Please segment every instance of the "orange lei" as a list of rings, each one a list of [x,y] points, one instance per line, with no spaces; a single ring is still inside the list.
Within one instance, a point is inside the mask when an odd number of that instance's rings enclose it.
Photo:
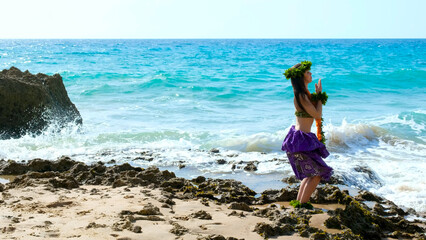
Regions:
[[[315,119],[317,130],[316,137],[317,135],[318,140],[324,144],[325,144],[325,134],[322,129],[323,125],[322,126],[323,118],[319,118],[321,119]],[[311,93],[308,90],[308,95],[309,99],[312,99]],[[317,101],[313,101],[311,100],[312,104],[313,102],[314,106],[316,106],[318,102]]]

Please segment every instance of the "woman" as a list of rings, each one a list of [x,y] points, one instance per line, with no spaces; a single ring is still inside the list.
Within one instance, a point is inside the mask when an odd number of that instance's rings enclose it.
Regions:
[[[319,100],[315,103],[311,103],[311,95],[308,90],[308,84],[312,82],[312,78],[310,70],[311,62],[305,61],[295,65],[285,72],[286,78],[291,78],[291,82],[294,90],[294,104],[296,111],[296,125],[291,127],[282,145],[282,150],[286,152],[290,163],[297,178],[302,181],[298,192],[297,199],[292,201],[291,205],[295,207],[304,207],[312,209],[312,205],[308,202],[313,192],[321,179],[328,180],[332,174],[333,169],[326,164],[322,159],[327,157],[329,154],[324,144],[319,141],[315,134],[310,132],[314,119],[321,119],[322,111],[323,100]],[[322,88],[321,79],[319,79],[318,84],[315,84],[316,96],[327,96],[322,94]]]

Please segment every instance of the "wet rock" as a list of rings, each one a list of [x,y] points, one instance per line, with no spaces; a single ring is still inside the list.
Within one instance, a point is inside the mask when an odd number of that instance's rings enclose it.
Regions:
[[[212,218],[212,216],[210,214],[203,210],[202,210],[195,212],[190,215],[191,217],[205,220],[211,220]]]
[[[254,196],[256,193],[252,190],[238,181],[230,179],[207,179],[201,183],[197,186],[186,186],[183,190],[186,197],[190,198],[194,198],[194,196],[198,198],[207,198],[212,200],[216,200],[222,203],[240,202],[244,202],[250,205],[254,200]]]
[[[394,227],[394,230],[397,230],[402,232],[414,234],[417,233],[425,233],[426,231],[426,229],[415,224],[413,224],[404,219],[401,219],[398,223],[390,225],[389,222],[385,222],[388,224],[386,230],[392,230],[388,226]],[[378,224],[382,223],[377,220]],[[380,218],[381,218],[383,222],[383,218],[379,217]]]
[[[389,214],[385,212],[385,209],[380,203],[376,203],[373,208],[373,213],[383,216],[389,215]]]
[[[353,200],[353,198],[351,197],[347,191],[342,191],[336,186],[326,184],[326,185],[317,188],[314,192],[311,198],[311,202],[316,203],[336,203],[347,204]]]
[[[289,176],[291,177],[286,177],[281,180],[283,182],[289,184],[300,183],[300,180],[298,179],[294,176]]]
[[[39,185],[47,185],[53,188],[63,188],[70,189],[79,187],[79,183],[73,178],[68,176],[61,175],[60,173],[52,172],[45,172],[41,173],[35,172],[31,172],[26,174],[18,176],[11,182],[7,185],[11,188],[21,187],[25,187]]]
[[[370,192],[363,190],[359,192],[359,193],[355,198],[356,200],[361,201],[368,201],[383,202],[384,199],[383,198],[376,195]]]
[[[341,233],[332,234],[332,239],[335,240],[365,240],[359,235],[354,234],[350,229],[348,229]]]
[[[82,119],[79,112],[68,96],[60,74],[49,76],[41,73],[34,75],[27,71],[23,72],[12,66],[9,70],[6,69],[0,72],[0,138],[18,138],[28,133],[39,134],[52,123],[62,128],[71,122],[78,124],[82,124]]]
[[[326,181],[323,179],[321,179],[320,183],[323,184],[344,184],[344,178],[343,180],[342,176],[334,175],[332,175],[328,181]]]
[[[236,169],[236,164],[232,164],[231,169],[234,170]]]
[[[0,161],[0,175],[17,175],[24,174],[31,171],[34,172],[45,172],[49,171],[60,172],[64,172],[70,170],[73,166],[77,164],[77,162],[72,160],[68,157],[62,157],[55,161],[52,161],[40,159],[35,159],[31,160],[27,163],[18,163],[14,161],[10,160],[6,162],[7,161]]]
[[[306,238],[308,238],[310,235],[309,231],[305,229],[301,229],[298,231],[300,236]]]
[[[107,167],[101,162],[99,162],[91,166],[90,171],[93,175],[102,176],[103,176],[107,169]]]
[[[298,223],[300,221],[297,218],[297,216],[291,215],[287,213],[284,215],[278,215],[277,221],[284,224],[289,224],[294,225]]]
[[[417,211],[416,213],[415,209],[411,208],[408,208],[407,211],[407,213],[413,215],[417,215]]]
[[[106,163],[109,164],[115,164],[116,162],[116,160],[112,159]]]
[[[360,205],[360,203],[356,201],[352,201],[349,205],[346,206],[344,210],[340,209],[336,209],[335,213],[338,218],[343,225],[349,228],[356,234],[360,234],[363,238],[375,240],[376,239],[381,240],[381,235],[379,225],[374,223],[371,213]]]
[[[326,219],[326,222],[325,220],[324,224],[327,228],[338,229],[342,229],[342,228],[339,218],[336,216],[331,216],[330,218]]]
[[[390,234],[388,234],[388,237],[399,239],[413,239],[413,235],[411,234],[404,233],[399,231],[395,231]]]
[[[125,186],[127,185],[127,183],[120,179],[118,179],[113,182],[112,187],[115,188]]]
[[[232,157],[230,158],[234,157],[238,157],[240,155],[236,154],[228,154],[227,157]]]
[[[221,165],[225,164],[228,162],[224,159],[219,159],[215,161],[217,162],[217,163]]]
[[[87,165],[83,163],[79,163],[75,164],[75,165],[71,167],[69,171],[71,175],[75,177],[78,174],[82,172],[88,171],[88,169],[89,169]]]
[[[4,161],[6,160],[1,160],[0,163],[0,174],[3,175],[17,175],[26,173],[28,171],[26,165],[18,163],[12,160]]]
[[[139,167],[134,167],[132,166],[128,163],[124,163],[124,164],[113,166],[111,169],[113,172],[118,173],[132,170],[137,172],[141,172],[143,170]],[[153,167],[146,170],[148,171],[152,171],[157,173],[159,172],[158,168]]]
[[[74,178],[70,177],[66,177],[62,178],[58,178],[50,179],[49,182],[54,188],[62,188],[69,189],[78,188],[79,186],[79,184]]]
[[[203,176],[198,176],[198,177],[191,180],[191,182],[197,183],[198,184],[202,183],[206,181],[206,178]]]
[[[314,233],[310,236],[309,240],[310,239],[311,240],[329,240],[329,236],[326,232],[322,231],[319,231]]]
[[[396,215],[404,216],[408,214],[403,210],[397,206],[393,204],[390,208],[388,213],[392,215],[398,214]]]
[[[232,202],[228,208],[229,209],[239,210],[251,212],[253,211],[253,209],[245,203],[243,203],[233,202],[233,204]]]
[[[262,223],[257,223],[253,231],[257,233],[261,236],[265,238],[267,238],[278,235],[278,233],[276,229],[270,224],[266,224],[268,223],[260,222]]]
[[[163,180],[169,180],[163,178],[162,174],[158,168],[154,167],[149,167],[148,169],[144,170],[136,175],[136,177],[149,182],[149,183],[153,183],[157,185]]]
[[[160,186],[163,187],[170,187],[174,189],[180,189],[186,185],[186,180],[183,178],[173,178],[163,182]]]
[[[288,224],[276,224],[278,223],[269,224],[262,222],[261,223],[257,223],[254,229],[254,232],[256,232],[261,236],[265,238],[265,239],[270,237],[282,235],[292,235],[294,232],[294,227]]]
[[[41,172],[43,172],[52,171],[52,167],[53,165],[50,161],[39,159],[34,159],[30,161],[29,161],[27,165],[28,171]]]
[[[414,234],[415,237],[419,240],[426,240],[426,233],[418,233]]]
[[[286,187],[288,188],[283,188],[280,190],[266,190],[262,193],[260,198],[258,204],[263,204],[275,202],[280,201],[289,201],[293,200],[297,198],[298,189],[294,188]]]
[[[375,185],[382,186],[382,184],[379,177],[377,175],[373,170],[365,166],[358,166],[353,169],[356,171],[362,173],[364,173],[370,182],[373,182]]]
[[[257,171],[257,167],[254,162],[249,162],[244,168],[245,171]]]
[[[253,214],[255,216],[266,218],[269,218],[271,221],[277,218],[281,215],[279,210],[275,209],[277,208],[268,207],[267,208],[261,209],[256,210]]]
[[[213,148],[209,151],[212,153],[218,153],[221,151],[217,150],[219,149]]]

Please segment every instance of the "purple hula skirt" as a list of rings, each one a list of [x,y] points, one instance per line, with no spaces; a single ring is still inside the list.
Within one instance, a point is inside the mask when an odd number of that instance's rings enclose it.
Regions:
[[[319,141],[314,133],[307,133],[300,130],[295,130],[295,126],[293,125],[286,136],[282,145],[282,150],[286,151],[289,161],[296,176],[300,181],[306,177],[319,176],[327,181],[331,177],[333,169],[324,162],[322,158],[328,157],[329,153],[324,144]]]

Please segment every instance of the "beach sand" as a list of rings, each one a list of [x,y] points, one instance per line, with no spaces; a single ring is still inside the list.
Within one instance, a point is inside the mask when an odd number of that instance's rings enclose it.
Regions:
[[[295,239],[385,239],[389,237],[415,239],[424,239],[425,220],[407,221],[404,216],[419,215],[412,210],[405,211],[389,201],[366,191],[354,196],[334,185],[325,184],[318,186],[311,199],[315,210],[295,209],[288,204],[297,194],[297,185],[278,190],[270,189],[258,194],[240,182],[230,179],[212,179],[199,176],[191,180],[177,177],[173,172],[161,171],[154,166],[146,169],[133,167],[128,164],[106,166],[100,163],[89,166],[66,157],[56,161],[34,160],[27,163],[17,163],[13,161],[1,161],[0,172],[12,174],[20,171],[21,175],[8,176],[5,184],[0,184],[0,239],[118,239],[125,240],[134,239],[165,240],[169,239],[208,240]]]
[[[269,219],[253,216],[252,212],[228,209],[229,204],[219,204],[212,201],[174,199],[175,205],[171,205],[158,201],[163,197],[159,189],[151,189],[144,187],[125,187],[113,188],[109,186],[86,185],[76,189],[58,189],[54,191],[48,190],[43,186],[29,187],[22,189],[11,189],[3,192],[3,199],[0,208],[0,223],[1,239],[44,239],[48,238],[67,239],[150,239],[154,240],[177,239],[194,239],[215,234],[219,234],[225,237],[233,237],[239,239],[264,239],[259,234],[253,231],[258,222],[272,223]],[[133,222],[131,228],[117,231],[121,223],[125,223],[123,212],[136,212],[140,211],[151,204],[158,208],[160,213],[153,220],[137,220]],[[329,216],[325,213],[313,216],[310,225],[333,233],[343,231],[334,229],[328,229],[324,226],[324,222]],[[283,212],[293,212],[288,202],[278,202],[270,204],[251,206],[262,210],[275,204]],[[200,219],[191,214],[204,210],[212,219]],[[305,239],[296,234],[289,236],[279,236],[273,239]],[[183,227],[182,237],[171,232],[177,226]],[[320,205],[329,209],[345,206],[337,204]],[[134,214],[135,218],[145,216]],[[141,228],[141,233],[136,233],[139,227]]]

